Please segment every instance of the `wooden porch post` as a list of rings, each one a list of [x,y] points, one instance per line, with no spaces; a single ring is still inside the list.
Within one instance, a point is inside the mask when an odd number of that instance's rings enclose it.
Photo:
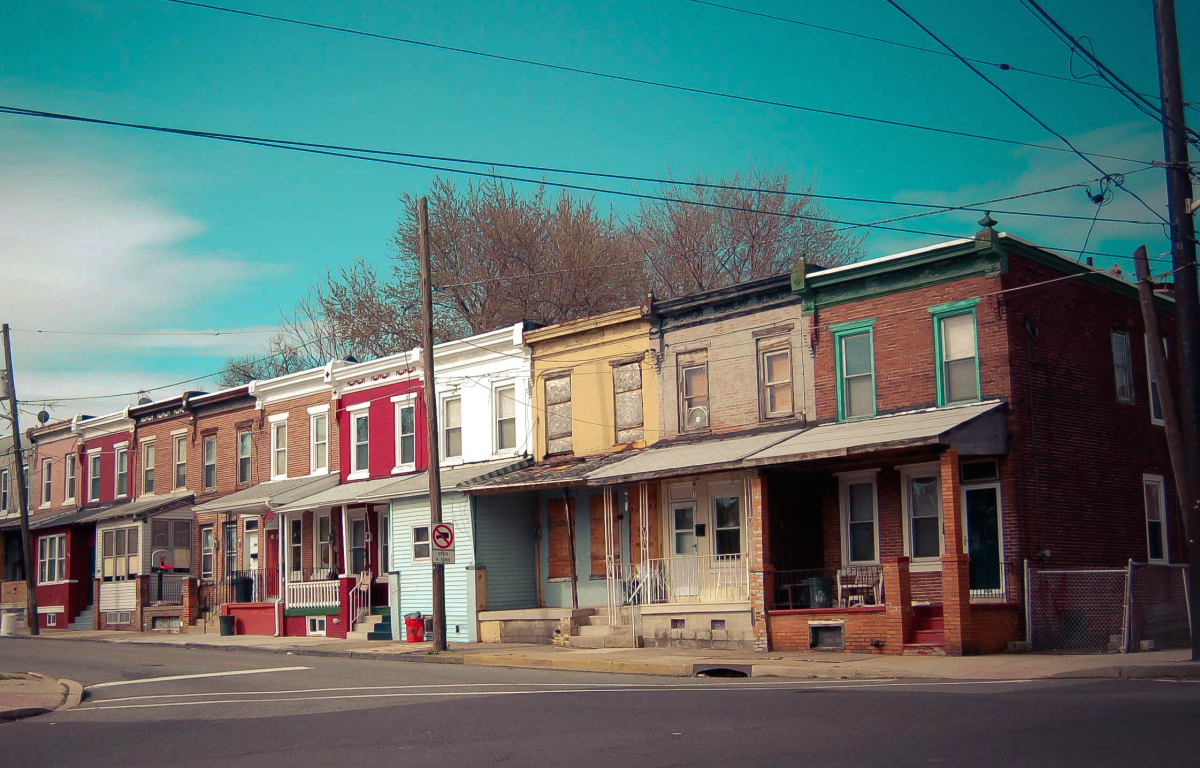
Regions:
[[[945,644],[945,652],[949,655],[962,655],[970,648],[971,620],[969,557],[964,551],[964,527],[958,450],[949,447],[942,454],[940,460],[940,474],[942,498],[943,528],[945,552],[942,556],[942,580]]]

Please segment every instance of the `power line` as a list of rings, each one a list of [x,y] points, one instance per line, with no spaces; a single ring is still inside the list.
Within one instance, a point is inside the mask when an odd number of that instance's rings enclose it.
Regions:
[[[188,332],[184,331],[154,332],[120,332],[43,329],[10,328],[10,330],[16,332],[42,334],[126,337],[215,337],[235,335],[264,335],[277,333],[279,329],[265,330],[237,330]]]
[[[973,72],[1001,94],[1010,102],[1044,129],[1060,140],[1074,153],[1104,177],[1113,179],[1117,186],[1131,196],[1164,223],[1169,223],[1166,218],[1144,201],[1139,195],[1128,189],[1113,175],[1106,172],[1086,154],[1082,152],[1064,135],[1053,129],[999,85],[994,82],[930,29],[923,24],[894,0],[887,0],[888,3],[951,53]]]
[[[738,101],[889,126],[919,130],[1016,146],[1021,146],[1059,152],[1067,151],[1061,147],[945,128],[801,105],[793,103],[646,79],[520,57],[355,29],[187,0],[159,0],[171,4],[351,35],[358,36],[523,65],[686,93]],[[1140,163],[1147,161],[1090,152],[1100,158]]]
[[[588,185],[537,179],[401,160],[388,157],[358,155],[352,152],[321,149],[299,142],[280,142],[268,139],[110,120],[6,106],[0,106],[0,113],[143,130],[335,157],[479,177],[643,200],[649,200],[797,220],[843,225],[847,228],[861,227],[936,237],[944,239],[957,239],[957,235],[931,231],[910,229],[866,222],[847,222],[841,219],[733,206],[714,202],[676,198],[627,190],[616,190]],[[1100,252],[1091,252],[1095,255],[1117,258],[1124,256]],[[1068,248],[1052,248],[1065,252],[1077,252]],[[1144,170],[1154,166],[1147,164]]]

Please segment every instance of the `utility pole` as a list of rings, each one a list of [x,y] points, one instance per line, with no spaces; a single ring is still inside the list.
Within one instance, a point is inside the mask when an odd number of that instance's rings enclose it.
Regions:
[[[436,395],[434,377],[432,283],[427,199],[423,197],[418,200],[418,212],[422,313],[424,393],[428,440],[428,475],[429,485],[431,548],[433,527],[442,521],[440,478],[440,458]],[[432,590],[434,622],[433,642],[435,652],[446,651],[445,579],[444,564],[435,561],[432,565]]]
[[[26,486],[25,464],[23,452],[15,386],[15,378],[12,359],[9,324],[4,323],[0,328],[3,340],[5,367],[8,377],[8,400],[13,437],[13,449],[16,462],[16,476],[23,547],[22,551],[27,589],[26,619],[31,635],[39,635],[36,587],[36,570],[33,557],[34,549],[29,527],[28,510],[28,490]]]
[[[1167,191],[1174,276],[1179,361],[1178,414],[1183,445],[1181,449],[1186,460],[1183,474],[1175,470],[1176,490],[1183,499],[1182,485],[1195,483],[1193,469],[1200,465],[1200,285],[1197,280],[1197,255],[1195,226],[1189,208],[1193,193],[1191,183],[1174,0],[1153,0],[1167,181]],[[1195,604],[1200,593],[1196,572],[1200,567],[1200,522],[1193,503],[1193,508],[1182,510],[1187,522],[1188,560],[1192,567],[1191,593]],[[1192,659],[1200,660],[1199,626],[1193,614]],[[1168,377],[1166,366],[1158,369],[1160,381]]]

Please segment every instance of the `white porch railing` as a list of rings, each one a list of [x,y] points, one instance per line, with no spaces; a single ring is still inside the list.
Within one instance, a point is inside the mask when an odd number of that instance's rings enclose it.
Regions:
[[[360,573],[355,585],[350,593],[350,610],[349,614],[350,624],[349,631],[355,631],[360,620],[370,611],[370,594],[371,574],[368,570]]]
[[[664,558],[648,560],[645,567],[633,566],[632,573],[634,580],[630,588],[630,594],[640,581],[641,587],[634,598],[637,602],[654,603],[698,603],[741,602],[749,600],[748,558],[743,554],[728,555],[705,555]]]
[[[286,604],[288,608],[336,608],[339,604],[339,580],[327,580],[296,583],[287,583],[286,588]]]

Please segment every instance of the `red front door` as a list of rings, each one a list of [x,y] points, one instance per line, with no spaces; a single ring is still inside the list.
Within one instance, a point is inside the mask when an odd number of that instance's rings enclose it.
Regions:
[[[266,532],[266,592],[269,597],[273,598],[278,596],[279,584],[278,564],[279,546],[279,533],[277,528]]]

